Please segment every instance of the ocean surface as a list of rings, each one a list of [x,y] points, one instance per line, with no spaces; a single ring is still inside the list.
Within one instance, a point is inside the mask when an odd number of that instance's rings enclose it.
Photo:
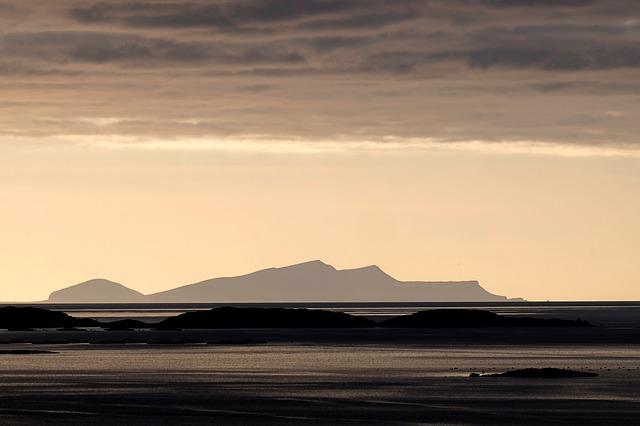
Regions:
[[[399,330],[388,329],[308,330],[263,329],[124,332],[98,331],[48,331],[20,332],[0,331],[0,425],[65,425],[312,424],[343,425],[364,424],[528,424],[637,425],[640,417],[640,303],[579,303],[399,304],[308,304],[295,306],[338,310],[377,319],[445,306],[486,309],[504,314],[562,318],[584,318],[597,326],[583,329]],[[183,312],[217,306],[205,305],[44,305],[78,316],[106,319],[134,318],[153,321]],[[496,372],[529,367],[567,368],[598,373],[598,377],[559,380],[504,378],[470,378],[470,372]],[[46,354],[14,354],[1,352],[23,349],[53,351]]]
[[[636,346],[540,345],[519,346],[491,345],[456,346],[284,344],[217,346],[80,345],[44,346],[57,354],[17,356],[0,354],[0,424],[96,425],[279,424],[572,424],[637,424],[640,414],[640,347]],[[469,372],[499,372],[508,368],[566,367],[599,373],[599,377],[561,380],[498,378],[469,378]]]

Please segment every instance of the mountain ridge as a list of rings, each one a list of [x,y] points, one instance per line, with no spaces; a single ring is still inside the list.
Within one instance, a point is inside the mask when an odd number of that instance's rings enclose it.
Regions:
[[[146,295],[114,282],[103,279],[91,280],[52,292],[47,302],[56,303],[194,303],[309,302],[396,302],[419,301],[429,302],[464,301],[507,301],[506,297],[490,293],[475,280],[459,281],[399,281],[375,265],[349,269],[338,269],[318,259],[286,266],[266,268],[243,275],[213,278]]]

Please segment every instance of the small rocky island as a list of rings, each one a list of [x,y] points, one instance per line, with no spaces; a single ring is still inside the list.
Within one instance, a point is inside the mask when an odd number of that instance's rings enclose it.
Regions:
[[[223,307],[204,311],[190,312],[166,319],[159,324],[159,328],[290,328],[353,328],[374,327],[376,323],[366,318],[343,313],[323,310],[274,308],[250,308]]]
[[[70,329],[76,327],[98,327],[101,325],[98,321],[87,318],[76,318],[62,312],[30,307],[15,307],[12,306],[8,307],[0,308],[0,329],[25,330],[36,328],[66,328]]]
[[[501,377],[524,378],[555,379],[572,378],[598,377],[597,373],[586,371],[581,371],[565,369],[551,368],[527,368],[525,369],[512,370],[501,373],[483,374],[475,373],[471,373],[470,377]]]

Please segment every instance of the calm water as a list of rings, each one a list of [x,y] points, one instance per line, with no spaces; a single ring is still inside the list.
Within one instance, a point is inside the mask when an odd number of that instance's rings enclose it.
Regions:
[[[635,424],[640,416],[640,348],[636,346],[591,347],[587,346],[554,346],[427,347],[274,344],[262,346],[200,346],[174,347],[65,345],[47,347],[61,352],[57,354],[30,356],[0,355],[0,423],[5,424],[284,424],[380,424],[551,424]],[[591,369],[601,375],[595,378],[562,380],[530,380],[499,378],[468,378],[471,371],[502,371],[506,368],[543,367]]]

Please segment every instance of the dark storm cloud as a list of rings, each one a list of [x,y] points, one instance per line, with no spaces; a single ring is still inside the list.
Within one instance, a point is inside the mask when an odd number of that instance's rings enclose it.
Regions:
[[[176,28],[188,28],[207,27],[218,28],[235,27],[250,24],[266,24],[330,16],[348,15],[348,19],[318,21],[318,25],[335,25],[346,26],[350,24],[356,26],[371,25],[396,19],[409,17],[410,9],[415,14],[423,1],[417,0],[399,0],[391,3],[379,0],[307,0],[303,1],[295,0],[240,0],[232,2],[148,2],[137,4],[128,4],[98,3],[93,5],[76,7],[70,11],[72,17],[80,22],[91,23],[103,23],[114,22],[129,26]],[[387,11],[388,15],[369,14],[371,10]],[[402,15],[398,14],[398,10],[403,10]]]
[[[511,8],[518,8],[537,7],[550,8],[583,6],[593,4],[596,0],[478,0],[476,1],[492,7]],[[475,0],[471,0],[470,3],[476,2]]]
[[[404,56],[400,55],[391,59],[391,63],[402,64],[406,67],[412,67],[421,62],[434,62],[459,59],[464,61],[470,68],[487,69],[497,67],[521,69],[526,68],[534,68],[551,71],[569,71],[592,70],[619,68],[635,68],[640,66],[640,45],[636,44],[618,46],[599,46],[595,45],[574,47],[573,46],[551,45],[537,47],[529,45],[515,46],[488,47],[467,51],[460,51],[442,52],[428,55],[418,56],[409,54]],[[389,58],[382,57],[383,62],[389,63]]]
[[[321,53],[331,52],[340,49],[345,49],[363,46],[371,43],[374,41],[369,37],[316,37],[302,40],[302,43],[308,45],[315,51]]]
[[[155,66],[159,64],[186,64],[209,61],[220,64],[293,64],[305,62],[304,57],[298,53],[267,45],[247,46],[227,45],[215,43],[174,41],[156,38],[108,33],[58,31],[60,32],[32,32],[16,33],[5,36],[2,40],[2,49],[6,54],[18,57],[30,57],[42,60],[62,62],[75,61],[97,63],[122,62],[135,62],[141,65],[150,64]]]
[[[202,0],[0,1],[0,73],[9,80],[7,102],[27,98],[34,89],[42,98],[38,112],[57,119],[38,121],[42,134],[48,124],[52,132],[109,132],[163,136],[225,134],[287,135],[311,139],[347,135],[355,138],[418,137],[452,140],[536,140],[580,144],[637,144],[640,53],[640,2],[615,0]],[[0,132],[20,132],[30,126],[27,112],[14,106],[0,116]],[[127,120],[80,120],[80,126],[74,116],[127,117]],[[51,106],[51,98],[61,104],[58,108]]]
[[[17,9],[15,5],[12,4],[0,3],[0,13],[6,14],[10,14],[15,13]]]
[[[559,81],[540,83],[534,83],[529,86],[531,89],[545,93],[562,92],[566,93],[569,92],[599,96],[623,95],[634,96],[640,92],[640,81],[627,83],[623,82],[605,82],[590,80],[585,81]]]
[[[470,67],[485,69],[493,67],[534,68],[549,70],[566,70],[571,71],[609,69],[614,68],[634,68],[640,66],[640,45],[631,45],[627,46],[591,46],[580,48],[569,48],[563,49],[552,46],[546,47],[516,47],[488,48],[462,53],[460,56],[466,59]]]
[[[70,71],[66,71],[54,68],[34,67],[14,62],[5,63],[0,61],[0,75],[7,76],[18,76],[16,77],[25,76],[66,76],[77,75],[78,73]]]
[[[389,24],[406,21],[416,17],[411,11],[391,11],[386,13],[364,13],[360,15],[335,19],[321,19],[315,20],[299,25],[299,29],[314,30],[341,30],[356,29],[379,28]]]
[[[285,51],[288,37],[290,46],[307,32],[309,39],[301,44],[321,55],[345,48],[353,51],[352,59],[361,61],[359,65],[352,62],[348,65],[355,71],[372,71],[410,72],[417,67],[447,61],[457,60],[467,64],[469,68],[486,69],[497,67],[520,69],[529,68],[554,71],[638,67],[638,25],[623,25],[619,20],[631,17],[624,14],[623,2],[613,0],[611,13],[618,11],[618,22],[595,22],[604,2],[574,0],[558,1],[497,1],[482,0],[438,1],[404,0],[391,2],[374,0],[314,0],[308,1],[286,0],[242,0],[233,2],[107,2],[72,7],[69,12],[72,18],[81,23],[101,26],[107,24],[120,25],[134,29],[146,28],[187,29],[207,28],[248,34],[252,32],[269,34],[278,40],[279,52]],[[386,44],[372,50],[365,47],[380,43],[381,34],[368,32],[357,37],[346,35],[313,36],[316,31],[350,31],[381,29],[392,23],[404,23],[404,30],[414,34],[410,45],[404,44],[401,30],[395,38],[393,31],[385,33]],[[184,44],[178,48],[184,51],[184,61],[205,59],[211,49],[202,45]],[[104,55],[148,55],[144,48],[127,45],[116,49],[106,48]],[[531,18],[521,9],[533,9],[553,13],[548,19]],[[291,52],[278,58],[283,62],[303,62],[303,53]],[[252,56],[268,61],[261,49],[249,45],[248,63]],[[553,15],[558,9],[573,12],[578,16],[557,20]],[[434,33],[440,34],[440,44],[429,36]],[[177,52],[173,51],[166,59],[178,58]],[[638,9],[630,4],[629,13]],[[500,13],[492,14],[493,9],[500,9]]]

